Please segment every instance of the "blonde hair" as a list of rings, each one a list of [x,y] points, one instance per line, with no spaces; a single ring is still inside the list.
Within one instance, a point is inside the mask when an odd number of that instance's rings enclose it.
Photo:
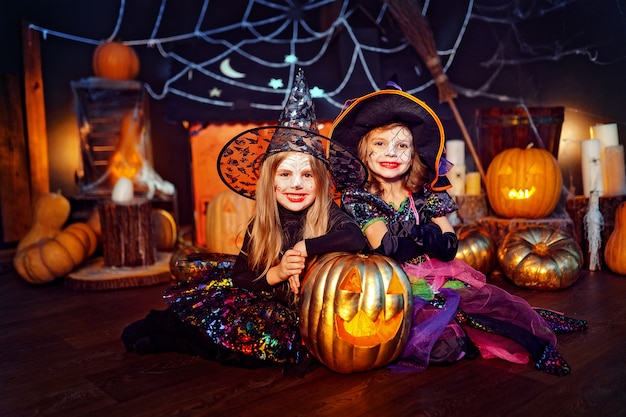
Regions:
[[[360,160],[365,162],[368,157],[368,141],[371,136],[381,131],[385,131],[397,127],[402,127],[408,130],[411,134],[413,141],[412,159],[410,168],[403,176],[403,183],[406,189],[415,192],[428,182],[428,171],[426,166],[421,159],[410,129],[403,123],[394,122],[389,124],[374,128],[364,135],[359,142],[357,148],[357,153]],[[372,177],[368,167],[368,179],[365,187],[370,191],[378,194],[381,191],[380,184]]]
[[[265,275],[270,268],[279,263],[284,239],[283,231],[279,216],[278,205],[275,197],[274,180],[279,165],[291,152],[282,152],[267,157],[261,167],[256,189],[256,206],[255,213],[251,220],[252,226],[248,249],[249,268],[255,271],[262,270],[261,276]],[[306,216],[303,233],[303,238],[311,238],[323,235],[329,230],[329,216],[330,208],[333,203],[331,192],[331,181],[329,172],[325,163],[319,159],[307,154],[305,154],[309,157],[317,191],[316,199],[308,209]]]

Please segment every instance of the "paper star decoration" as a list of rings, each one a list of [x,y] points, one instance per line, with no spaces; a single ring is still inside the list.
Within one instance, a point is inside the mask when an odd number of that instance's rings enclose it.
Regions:
[[[325,93],[325,91],[316,86],[310,89],[310,93],[312,98],[319,98],[324,97]]]
[[[296,63],[298,59],[296,55],[292,54],[288,54],[290,55],[285,55],[284,60],[285,63]]]
[[[274,89],[278,89],[283,87],[283,83],[282,79],[280,79],[272,78],[268,84],[268,85]]]

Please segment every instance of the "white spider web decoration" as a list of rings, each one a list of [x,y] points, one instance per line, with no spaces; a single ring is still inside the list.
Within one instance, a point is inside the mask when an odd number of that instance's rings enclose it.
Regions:
[[[167,74],[152,75],[145,83],[145,88],[154,100],[168,100],[172,118],[206,120],[273,120],[284,106],[297,67],[304,67],[319,118],[333,118],[347,100],[382,87],[391,76],[396,75],[405,91],[435,102],[434,81],[415,52],[404,38],[383,1],[364,2],[345,0],[292,1],[250,0],[244,2],[205,0],[198,2],[174,0],[149,1],[137,0],[120,0],[117,20],[108,39],[120,39],[137,50],[140,56],[157,53],[171,67]],[[624,59],[626,46],[623,16],[619,0],[587,3],[582,0],[499,1],[494,0],[425,0],[421,10],[431,24],[444,70],[461,96],[473,98],[481,97],[506,102],[523,102],[523,86],[512,86],[502,81],[504,73],[536,62],[554,62],[574,54],[601,66]],[[50,35],[95,45],[101,41],[31,25],[46,37]],[[595,30],[593,13],[616,9],[611,22],[602,22],[599,30]],[[471,36],[480,39],[480,53],[476,45],[462,43]],[[145,36],[136,36],[142,30]]]

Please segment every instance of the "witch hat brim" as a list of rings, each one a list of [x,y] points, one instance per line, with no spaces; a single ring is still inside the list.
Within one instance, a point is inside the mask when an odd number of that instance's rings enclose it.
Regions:
[[[222,180],[230,189],[247,198],[254,199],[256,194],[256,188],[262,163],[268,155],[283,152],[303,152],[311,155],[325,162],[329,169],[333,178],[335,191],[339,192],[346,188],[354,186],[361,187],[366,181],[366,169],[360,160],[350,151],[326,137],[314,132],[299,128],[280,126],[265,126],[244,131],[229,141],[222,149],[218,157],[218,172]],[[279,137],[289,139],[282,142],[282,147],[274,147]]]

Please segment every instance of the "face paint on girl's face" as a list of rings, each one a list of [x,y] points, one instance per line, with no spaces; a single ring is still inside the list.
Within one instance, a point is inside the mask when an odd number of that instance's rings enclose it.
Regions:
[[[287,156],[278,166],[274,179],[274,189],[277,202],[283,207],[292,211],[300,211],[305,209],[312,205],[317,195],[317,188],[308,154],[294,153]]]
[[[367,139],[368,156],[365,162],[372,174],[382,179],[390,180],[397,179],[407,172],[410,167],[413,151],[412,133],[405,126],[395,126],[388,129],[378,129],[371,134]]]

